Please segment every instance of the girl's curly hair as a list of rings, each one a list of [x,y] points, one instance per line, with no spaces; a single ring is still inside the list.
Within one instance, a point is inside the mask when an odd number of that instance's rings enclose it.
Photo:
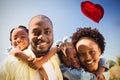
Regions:
[[[84,37],[88,37],[91,38],[97,43],[101,50],[101,55],[104,51],[105,47],[105,43],[103,35],[95,28],[93,29],[90,27],[86,27],[82,28],[78,28],[76,32],[74,33],[73,34],[71,38],[72,38],[72,41],[75,47],[76,44],[79,40],[80,39]]]
[[[21,28],[24,29],[28,34],[28,29],[24,26],[23,25],[19,25],[17,28]],[[10,41],[12,41],[12,40],[11,37],[12,39],[12,34],[13,32],[16,28],[13,28],[10,32]]]

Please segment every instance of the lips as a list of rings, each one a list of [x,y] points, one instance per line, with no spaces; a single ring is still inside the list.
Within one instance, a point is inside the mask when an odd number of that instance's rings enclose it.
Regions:
[[[48,44],[45,42],[41,43],[38,44],[41,46],[46,46]]]
[[[88,60],[90,61],[85,61],[86,65],[89,66],[95,65],[94,64],[95,61],[93,60]]]
[[[47,46],[47,42],[40,42],[39,44],[38,42],[38,47],[43,48]]]
[[[22,43],[16,43],[16,47],[20,47],[25,45]]]

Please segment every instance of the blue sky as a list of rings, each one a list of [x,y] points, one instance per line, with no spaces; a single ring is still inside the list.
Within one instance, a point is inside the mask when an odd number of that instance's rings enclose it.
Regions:
[[[98,23],[93,22],[93,21],[85,16],[81,11],[80,7],[80,3],[86,0],[0,0],[0,41],[0,53],[4,53],[8,51],[6,50],[11,47],[9,39],[10,31],[13,28],[18,26],[19,25],[24,25],[27,27],[28,27],[28,23],[30,19],[34,16],[39,14],[43,14],[47,16],[52,20],[54,27],[54,41],[59,40],[60,40],[65,36],[70,36],[75,32],[78,27],[88,27],[90,26],[94,28],[98,28],[100,32],[104,35],[106,43],[106,46],[105,51],[103,56],[109,59],[115,60],[118,55],[120,56],[120,41],[119,43],[120,37],[120,16],[119,18],[120,11],[119,7],[120,1],[118,0],[89,0],[92,2],[96,4],[100,4],[104,9],[104,15],[100,22]]]

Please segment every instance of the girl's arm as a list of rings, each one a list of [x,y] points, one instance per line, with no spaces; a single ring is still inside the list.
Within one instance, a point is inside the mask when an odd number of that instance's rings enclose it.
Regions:
[[[44,63],[48,61],[51,57],[57,53],[58,49],[58,48],[59,47],[55,46],[53,47],[52,47],[48,53],[44,56],[39,58],[35,58],[34,60],[32,59],[28,59],[30,60],[28,61],[33,60],[33,64],[35,64],[30,66],[33,68],[34,68],[34,66],[38,67],[37,68],[37,69],[41,68]]]
[[[11,55],[12,55],[26,62],[28,62],[28,58],[30,58],[28,56],[24,54],[24,52],[17,49],[15,49],[11,51],[10,54]]]
[[[11,54],[20,59],[24,61],[25,62],[27,62],[30,67],[36,70],[36,69],[40,69],[44,63],[48,61],[54,54],[55,56],[55,53],[57,53],[58,48],[59,47],[55,46],[53,47],[52,47],[48,53],[46,55],[39,58],[30,58],[29,56],[25,55],[25,53],[19,50],[15,50],[11,52]]]

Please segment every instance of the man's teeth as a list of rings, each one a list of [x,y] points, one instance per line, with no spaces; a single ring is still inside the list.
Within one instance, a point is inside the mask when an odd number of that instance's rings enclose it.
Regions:
[[[40,45],[46,45],[47,43],[45,41],[44,43],[40,43]]]

